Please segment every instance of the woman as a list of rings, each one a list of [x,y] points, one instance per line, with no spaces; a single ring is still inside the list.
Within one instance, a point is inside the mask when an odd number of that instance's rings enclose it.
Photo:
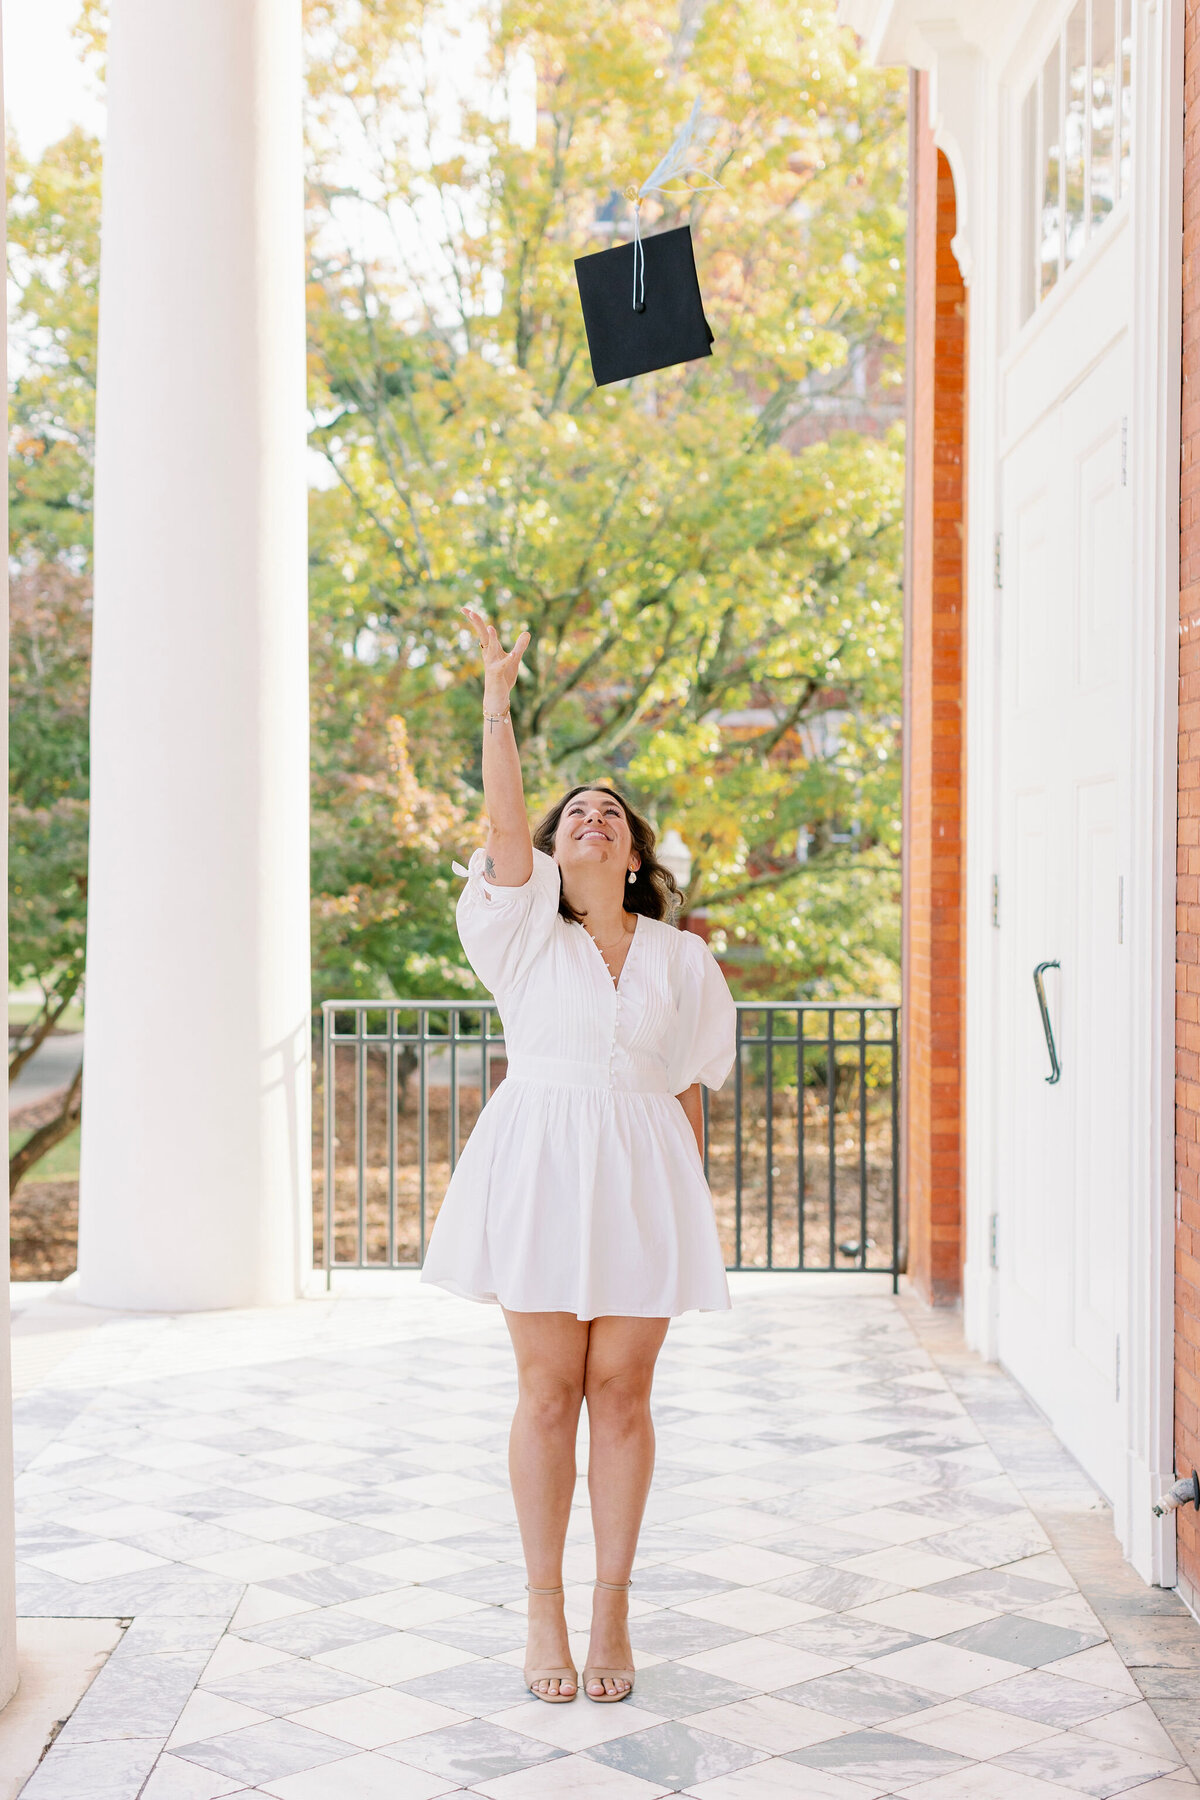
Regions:
[[[729,1295],[703,1164],[701,1082],[720,1087],[735,1056],[735,1009],[717,963],[701,939],[672,927],[676,885],[654,858],[654,832],[609,787],[574,789],[530,833],[508,700],[530,635],[505,654],[493,626],[464,608],[481,643],[485,665],[483,775],[489,826],[486,848],[474,851],[456,916],[470,964],[500,1003],[508,1058],[507,1077],[482,1112],[452,1178],[430,1242],[422,1278],[473,1299],[500,1302],[516,1353],[519,1391],[508,1461],[529,1579],[526,1685],[543,1701],[565,1703],[578,1693],[563,1610],[562,1556],[575,1480],[575,1444],[581,1404],[589,1407],[589,1487],[598,1563],[584,1692],[600,1703],[624,1700],[635,1683],[627,1626],[628,1589],[655,1453],[649,1403],[655,1362],[671,1317],[688,1309],[728,1309]]]

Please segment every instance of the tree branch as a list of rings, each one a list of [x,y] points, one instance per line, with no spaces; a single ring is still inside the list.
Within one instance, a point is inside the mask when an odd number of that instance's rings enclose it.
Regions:
[[[706,908],[739,900],[754,891],[778,886],[805,875],[852,870],[899,876],[899,862],[884,864],[869,863],[861,858],[846,861],[820,860],[796,864],[792,867],[749,877],[741,883],[710,894],[699,893],[695,903]]]
[[[56,1003],[52,1004],[48,994],[33,1022],[33,1031],[27,1042],[10,1058],[8,1076],[10,1086],[36,1053],[68,1008],[80,985],[83,971],[81,966],[67,978],[66,987],[54,989]]]
[[[58,1143],[70,1135],[78,1124],[81,1116],[83,1068],[81,1064],[65,1093],[60,1110],[56,1117],[35,1130],[21,1147],[9,1159],[9,1190],[10,1196],[30,1169]]]

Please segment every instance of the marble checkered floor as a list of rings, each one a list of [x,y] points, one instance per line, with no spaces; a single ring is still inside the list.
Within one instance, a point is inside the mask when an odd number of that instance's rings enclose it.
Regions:
[[[507,1340],[496,1313],[408,1283],[388,1299],[336,1298],[256,1314],[110,1318],[54,1366],[18,1404],[20,1612],[130,1618],[124,1637],[22,1791],[28,1800],[200,1800],[255,1794],[282,1800],[422,1800],[463,1791],[500,1800],[645,1800],[680,1791],[699,1800],[874,1800],[1079,1800],[1080,1795],[1200,1800],[1197,1785],[1025,1501],[1031,1487],[1064,1503],[1095,1506],[1080,1473],[1044,1430],[1009,1435],[1026,1447],[1018,1484],[891,1297],[745,1276],[732,1314],[684,1319],[671,1328],[656,1387],[659,1466],[632,1590],[636,1694],[620,1706],[543,1706],[522,1689],[523,1568],[505,1473],[506,1422],[515,1386]],[[583,1481],[566,1555],[569,1620],[583,1628],[593,1567]],[[987,1382],[991,1417],[1020,1422],[1026,1402],[994,1371]]]

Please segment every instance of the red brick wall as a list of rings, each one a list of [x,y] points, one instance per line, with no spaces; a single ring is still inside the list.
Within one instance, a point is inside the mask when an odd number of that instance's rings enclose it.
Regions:
[[[910,418],[907,571],[904,991],[905,1167],[909,1275],[924,1298],[935,1304],[953,1303],[961,1293],[963,1170],[964,918],[964,636],[966,292],[950,246],[957,225],[953,177],[928,128],[927,77],[916,73],[911,83],[909,364]]]
[[[1183,195],[1183,330],[1180,555],[1180,638],[1176,1029],[1176,1185],[1177,1191],[1175,1407],[1177,1468],[1182,1474],[1200,1466],[1200,9],[1194,0],[1185,9],[1185,137]],[[1181,1582],[1194,1598],[1200,1591],[1200,1531],[1195,1511],[1177,1512]]]

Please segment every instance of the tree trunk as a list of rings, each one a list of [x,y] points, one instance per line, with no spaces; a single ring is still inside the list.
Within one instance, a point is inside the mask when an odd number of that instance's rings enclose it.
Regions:
[[[9,1188],[10,1196],[30,1169],[59,1142],[71,1134],[80,1121],[82,1098],[82,1064],[70,1085],[65,1091],[61,1107],[56,1117],[34,1130],[27,1141],[9,1158]]]

